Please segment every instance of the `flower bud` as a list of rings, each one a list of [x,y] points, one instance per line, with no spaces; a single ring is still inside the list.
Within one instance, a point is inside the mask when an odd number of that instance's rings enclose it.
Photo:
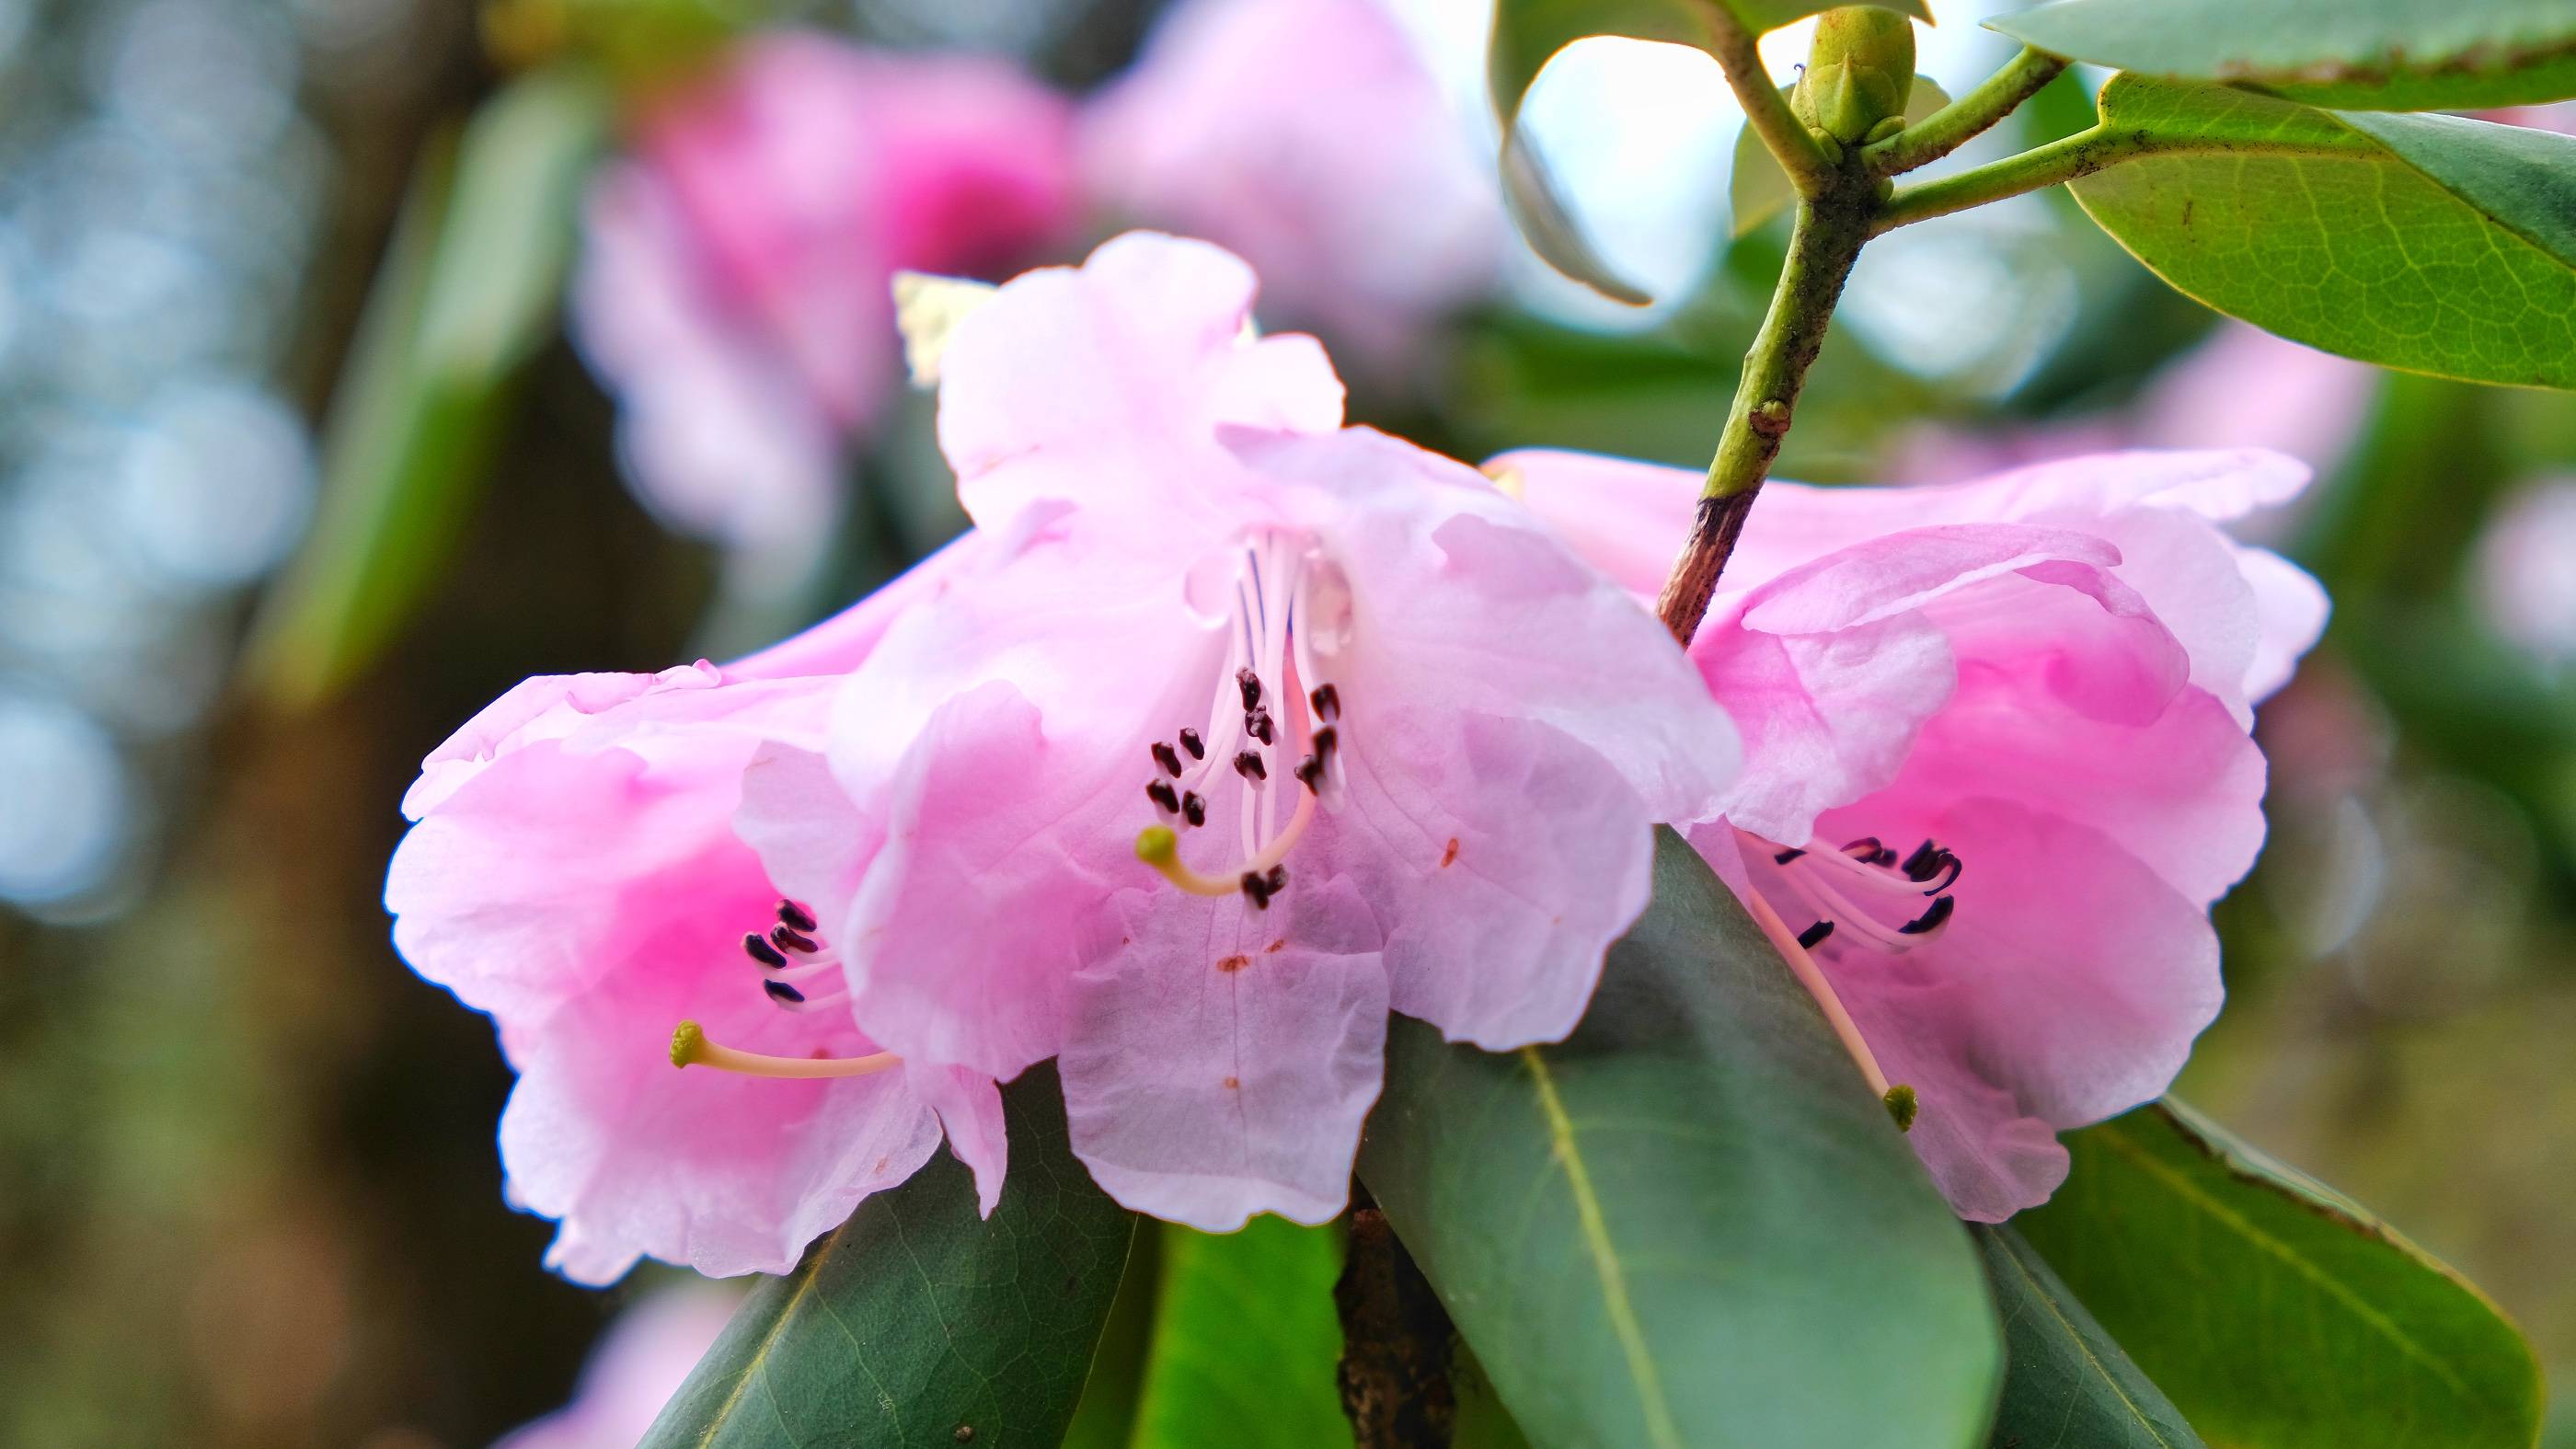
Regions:
[[[1809,127],[1846,144],[1859,143],[1889,118],[1902,118],[1914,79],[1915,39],[1911,21],[1901,13],[1872,6],[1850,6],[1823,12],[1811,44],[1808,62],[1791,96],[1792,112]]]

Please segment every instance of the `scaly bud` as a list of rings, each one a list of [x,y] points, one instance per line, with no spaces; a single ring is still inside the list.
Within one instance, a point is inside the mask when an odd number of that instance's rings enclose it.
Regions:
[[[1811,44],[1808,61],[1791,97],[1792,112],[1811,129],[1845,144],[1856,144],[1874,135],[1888,119],[1901,120],[1914,83],[1915,41],[1911,21],[1899,13],[1874,6],[1851,6],[1823,12]]]

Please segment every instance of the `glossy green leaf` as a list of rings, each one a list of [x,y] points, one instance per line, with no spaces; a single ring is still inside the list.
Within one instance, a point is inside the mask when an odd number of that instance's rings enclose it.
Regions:
[[[992,1217],[979,1220],[971,1176],[945,1149],[905,1185],[867,1198],[847,1224],[818,1242],[792,1274],[762,1282],[657,1420],[640,1449],[806,1449],[853,1444],[951,1449],[958,1443],[1055,1445],[1069,1421],[1120,1280],[1134,1220],[1097,1188],[1070,1150],[1057,1073],[1043,1064],[1003,1090],[1011,1155],[1007,1183]]]
[[[1186,1449],[1221,1441],[1233,1449],[1305,1449],[1349,1441],[1351,1430],[1342,1410],[1336,1374],[1343,1338],[1332,1292],[1343,1258],[1339,1232],[1329,1227],[1306,1227],[1263,1215],[1235,1234],[1218,1236],[1169,1225],[1162,1227],[1163,1272],[1133,1449]]]
[[[1740,127],[1730,174],[1731,235],[1741,238],[1785,211],[1797,197],[1787,175],[1750,125]],[[1908,125],[1915,124],[1950,103],[1950,99],[1929,76],[1916,75],[1903,118]],[[1786,99],[1790,88],[1782,87],[1781,92]]]
[[[1504,133],[1501,164],[1505,200],[1533,249],[1556,270],[1617,300],[1640,306],[1652,298],[1607,266],[1566,207],[1545,161],[1520,133],[1517,122],[1526,93],[1549,61],[1573,42],[1596,36],[1614,36],[1686,45],[1713,52],[1715,41],[1708,18],[1713,6],[1724,5],[1746,31],[1757,35],[1832,7],[1832,0],[1498,0],[1488,55],[1488,79]],[[1886,8],[1930,20],[1922,0],[1869,0]]]
[[[1983,1442],[2001,1371],[2000,1334],[1971,1243],[1813,1005],[1724,886],[1679,836],[1659,831],[1651,907],[1616,947],[1584,1023],[1567,1042],[1498,1055],[1444,1043],[1430,1027],[1399,1019],[1390,1041],[1387,1085],[1361,1150],[1360,1173],[1440,1295],[1512,1415],[1534,1444],[1655,1446],[1824,1444],[1953,1449]]]
[[[1140,1219],[1113,1303],[1102,1329],[1080,1399],[1060,1443],[1060,1449],[1128,1449],[1134,1437],[1160,1289],[1162,1235]]]
[[[2451,1449],[2530,1449],[2541,1421],[2541,1386],[2535,1361],[2517,1331],[2476,1288],[2349,1200],[2261,1155],[2187,1108],[2168,1101],[2067,1136],[2072,1175],[2048,1205],[2016,1218],[2016,1225],[2099,1321],[2210,1442],[2236,1449],[2370,1449],[2438,1445]]]
[[[2557,0],[2086,0],[2058,1],[1988,20],[1988,26],[2053,54],[2155,76],[2249,84],[2316,105],[2383,110],[2473,109],[2542,102],[2576,95],[2576,7]]]
[[[1457,1404],[1450,1449],[1531,1449],[1530,1443],[1497,1395],[1490,1380],[1468,1344],[1461,1341],[1454,1348],[1449,1375]]]
[[[2099,104],[2106,127],[2157,144],[2200,148],[2127,161],[2072,183],[2073,194],[2095,221],[2168,282],[2212,307],[2314,347],[2389,366],[2476,381],[2567,388],[2576,385],[2576,138],[2462,119],[2325,112],[2231,88],[2161,82],[2122,74],[2105,87]]]
[[[1974,1230],[2005,1327],[2008,1367],[1992,1439],[1993,1449],[2202,1449],[2202,1443],[2179,1413],[2013,1228],[1977,1226]]]
[[[485,105],[457,142],[452,165],[437,157],[419,169],[324,427],[322,497],[314,530],[299,558],[268,600],[255,629],[250,670],[257,689],[277,704],[304,708],[329,696],[376,656],[419,600],[462,524],[507,421],[513,376],[551,332],[574,234],[580,187],[607,131],[610,97],[593,75],[577,69],[554,68],[525,75]]]

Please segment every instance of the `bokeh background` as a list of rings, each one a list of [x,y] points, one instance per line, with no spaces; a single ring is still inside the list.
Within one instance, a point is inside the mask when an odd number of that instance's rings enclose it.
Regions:
[[[506,1209],[491,1133],[509,1084],[486,1023],[411,976],[391,951],[378,894],[419,758],[488,699],[531,672],[648,669],[751,647],[853,598],[958,527],[922,397],[893,388],[836,458],[829,522],[784,559],[639,505],[600,356],[566,339],[554,298],[392,453],[353,402],[404,264],[405,196],[434,198],[477,106],[546,68],[591,67],[617,97],[601,147],[621,152],[745,19],[824,30],[903,51],[961,46],[1007,56],[1074,98],[1125,73],[1159,17],[1153,0],[882,0],[766,6],[661,0],[0,0],[0,1387],[0,1443],[54,1446],[480,1446],[565,1400],[602,1325],[664,1276],[594,1294],[540,1270],[549,1226]],[[1866,255],[1779,470],[1812,481],[1931,481],[2100,446],[2264,444],[2307,457],[2324,486],[2264,535],[2323,577],[2338,605],[2329,641],[2263,714],[2274,837],[2258,871],[2221,906],[2231,998],[2180,1089],[2257,1143],[2370,1204],[2496,1294],[2562,1382],[2576,1380],[2576,1073],[2576,397],[2477,388],[2344,364],[2221,322],[2152,279],[2053,194],[1899,232]],[[1726,195],[1738,118],[1704,55],[1603,40],[1565,56],[1534,97],[1529,121],[1605,255],[1664,301],[1635,313],[1558,282],[1496,227],[1424,278],[1420,208],[1335,201],[1386,181],[1323,136],[1253,137],[1244,188],[1295,235],[1340,234],[1306,262],[1430,297],[1389,337],[1383,307],[1308,316],[1352,373],[1355,413],[1467,458],[1538,442],[1703,462],[1782,246],[1777,228],[1732,238]],[[1373,53],[1356,86],[1425,86],[1408,115],[1472,158],[1490,157],[1478,0],[1393,0],[1399,58]],[[1922,68],[1955,93],[2009,54],[1974,0],[1936,4]],[[1069,259],[1124,219],[1179,205],[1093,180],[1072,221],[1012,260]],[[1289,115],[1313,112],[1299,54],[1269,51],[1223,90],[1228,113]],[[2076,130],[2090,113],[2082,75],[2053,85],[1991,147]],[[543,241],[545,201],[505,190],[500,215]]]

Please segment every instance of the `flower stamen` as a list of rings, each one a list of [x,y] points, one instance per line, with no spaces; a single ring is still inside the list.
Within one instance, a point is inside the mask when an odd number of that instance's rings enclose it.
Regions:
[[[900,1065],[900,1059],[888,1051],[852,1058],[774,1056],[727,1047],[708,1040],[700,1024],[692,1020],[682,1020],[674,1030],[669,1057],[675,1068],[701,1066],[743,1075],[782,1079],[836,1079],[869,1075]]]
[[[1223,621],[1223,654],[1204,728],[1186,727],[1147,745],[1155,770],[1145,790],[1160,820],[1138,836],[1137,855],[1180,889],[1211,898],[1240,893],[1260,910],[1289,883],[1283,863],[1321,805],[1333,802],[1343,706],[1337,685],[1319,674],[1318,650],[1328,660],[1348,636],[1340,571],[1294,534],[1263,530],[1212,562],[1226,570],[1227,584],[1199,590],[1199,607],[1227,596],[1233,605]],[[1212,815],[1232,818],[1242,861],[1218,873],[1193,869],[1179,858],[1179,831],[1208,824]],[[1303,786],[1293,804],[1270,786],[1284,772]],[[1319,601],[1327,622],[1323,639],[1308,638]],[[1284,753],[1303,740],[1309,750],[1292,764]]]
[[[1747,892],[1746,903],[1758,927],[1816,1003],[1873,1092],[1878,1095],[1902,1130],[1910,1130],[1914,1116],[1915,1094],[1910,1086],[1892,1085],[1841,1000],[1809,952],[1810,936],[1820,942],[1824,937],[1811,932],[1793,936],[1759,891]],[[1822,923],[1829,935],[1832,922]]]
[[[1267,887],[1254,898],[1257,905],[1266,907],[1268,895],[1284,887],[1285,877],[1280,865],[1314,817],[1316,795],[1304,791],[1287,827],[1262,850],[1224,876],[1204,876],[1179,859],[1177,834],[1165,825],[1148,827],[1138,833],[1136,856],[1185,892],[1217,898],[1240,890],[1249,895],[1256,894],[1249,882],[1258,877]]]

